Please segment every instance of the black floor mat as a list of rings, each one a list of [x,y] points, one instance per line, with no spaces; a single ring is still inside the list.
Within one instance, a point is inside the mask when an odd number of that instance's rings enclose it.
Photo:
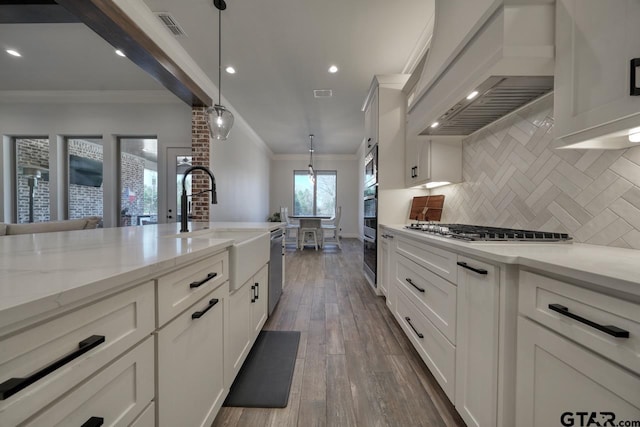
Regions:
[[[261,331],[256,341],[233,384],[223,406],[238,407],[282,408],[287,406],[296,359],[300,335],[300,331]]]

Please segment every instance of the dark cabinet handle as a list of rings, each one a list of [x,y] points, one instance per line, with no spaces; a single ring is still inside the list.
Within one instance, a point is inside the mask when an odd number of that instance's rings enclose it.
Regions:
[[[252,285],[251,288],[251,303],[254,303],[256,301],[255,286],[256,285]]]
[[[211,280],[217,276],[217,272],[212,272],[207,274],[206,278],[203,279],[199,281],[197,281],[190,283],[190,288],[197,288],[201,286],[207,282]]]
[[[255,300],[258,300],[259,298],[259,283],[256,282],[255,285]]]
[[[638,67],[640,67],[640,58],[635,58],[630,60],[630,96],[640,96],[640,89],[637,85],[636,75]]]
[[[99,427],[103,425],[104,423],[104,418],[100,417],[91,417],[91,418],[84,423],[83,423],[81,427]]]
[[[409,325],[413,330],[419,338],[423,339],[424,337],[424,335],[416,330],[416,328],[412,325],[411,320],[409,317],[405,317],[405,319]]]
[[[419,291],[419,292],[424,293],[426,289],[418,287],[417,285],[413,283],[412,279],[408,278],[404,279],[411,285]]]
[[[201,318],[204,314],[216,305],[219,301],[219,300],[214,298],[209,301],[209,305],[202,310],[201,311],[197,311],[192,314],[192,319],[197,319]]]
[[[93,335],[78,343],[78,349],[57,360],[45,367],[24,378],[11,378],[0,384],[0,400],[4,400],[15,394],[61,367],[86,353],[92,349],[105,342],[105,336],[99,335]]]
[[[548,307],[549,309],[558,313],[564,316],[566,316],[578,321],[579,322],[587,325],[603,332],[617,338],[629,338],[629,332],[615,326],[609,325],[601,325],[577,315],[570,312],[568,308],[559,304],[549,304]]]
[[[458,265],[464,268],[472,271],[479,274],[483,275],[487,275],[488,273],[488,271],[484,269],[481,269],[469,266],[466,262],[457,262],[457,266]]]

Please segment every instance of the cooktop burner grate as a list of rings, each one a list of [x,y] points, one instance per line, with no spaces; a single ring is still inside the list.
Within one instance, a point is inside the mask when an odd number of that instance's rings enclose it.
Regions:
[[[451,224],[415,223],[407,226],[405,228],[468,241],[512,241],[523,242],[527,241],[536,242],[570,242],[572,239],[568,234],[555,232],[537,231],[493,227],[458,224]]]

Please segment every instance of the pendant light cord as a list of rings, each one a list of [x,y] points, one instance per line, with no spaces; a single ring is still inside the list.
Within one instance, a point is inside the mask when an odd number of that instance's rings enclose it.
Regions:
[[[221,62],[221,15],[221,10],[219,7],[219,53],[218,57],[219,67],[219,77],[218,81],[219,99],[218,105],[222,105],[221,102],[221,75],[222,71]]]

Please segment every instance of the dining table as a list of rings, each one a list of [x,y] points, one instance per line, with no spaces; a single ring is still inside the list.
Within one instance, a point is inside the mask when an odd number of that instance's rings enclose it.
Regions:
[[[316,236],[318,240],[318,246],[322,248],[322,232],[321,221],[324,220],[331,219],[331,216],[319,215],[289,215],[289,219],[297,219],[300,223],[299,230],[307,228],[316,229]],[[298,243],[297,247],[300,248],[302,243],[302,239],[303,237],[301,232],[297,232]]]

